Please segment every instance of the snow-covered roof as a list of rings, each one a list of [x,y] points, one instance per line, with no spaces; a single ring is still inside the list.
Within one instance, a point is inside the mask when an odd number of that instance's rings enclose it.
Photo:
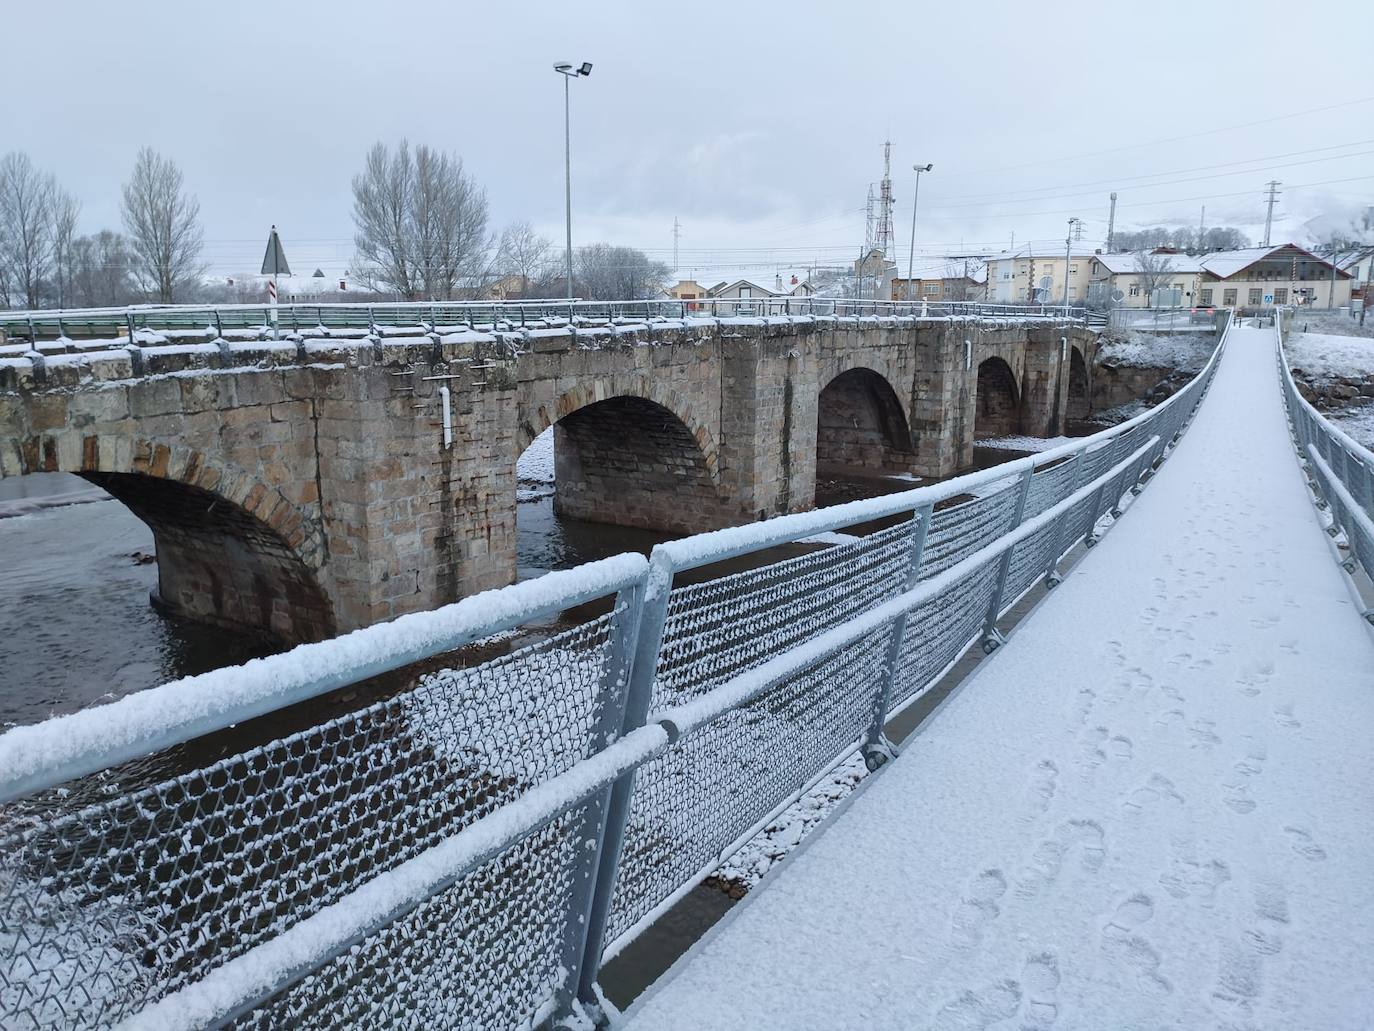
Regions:
[[[910,278],[918,280],[951,279],[960,279],[966,277],[975,282],[981,283],[986,281],[987,272],[985,263],[980,259],[971,259],[966,262],[961,258],[941,258],[939,259],[928,259],[912,268]],[[908,279],[906,265],[899,262],[897,279],[904,280]]]
[[[754,279],[741,278],[718,285],[709,292],[714,296],[742,287],[749,287],[763,295],[771,296],[778,292],[774,287],[763,286]]]
[[[1330,262],[1295,244],[1284,243],[1268,247],[1258,247],[1216,252],[1202,256],[1201,263],[1203,270],[1220,279],[1225,279],[1235,275],[1259,261],[1266,259],[1282,251],[1290,250],[1295,251],[1305,260],[1314,261],[1329,266]]]
[[[1113,274],[1137,274],[1141,272],[1139,257],[1136,253],[1115,253],[1095,255],[1096,260]],[[1168,261],[1168,271],[1178,273],[1194,273],[1202,270],[1202,264],[1198,258],[1184,254],[1161,254],[1154,256]]]
[[[1031,258],[1042,259],[1062,258],[1065,254],[1065,246],[1052,244],[1032,244],[1023,246],[1012,251],[1005,251],[989,256],[988,261],[1011,259],[1027,259]],[[1070,253],[1070,258],[1086,258],[1095,256],[1095,247],[1085,243],[1073,244]]]

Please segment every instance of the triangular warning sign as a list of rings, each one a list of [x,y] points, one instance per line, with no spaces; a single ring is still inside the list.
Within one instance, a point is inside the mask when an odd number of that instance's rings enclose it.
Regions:
[[[275,226],[272,226],[261,270],[263,275],[291,275],[290,270]]]

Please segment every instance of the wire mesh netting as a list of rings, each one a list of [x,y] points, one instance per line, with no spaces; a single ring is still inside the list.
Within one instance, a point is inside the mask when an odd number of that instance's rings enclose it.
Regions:
[[[824,550],[700,583],[675,588],[671,594],[655,678],[652,707],[656,709],[681,703],[853,616],[900,593],[905,587],[912,555],[913,523],[909,518],[889,528]]]
[[[995,591],[1000,559],[993,558],[984,562],[908,614],[892,690],[891,707],[896,708],[923,692],[940,673],[951,664],[980,633]]]
[[[571,917],[572,879],[586,806],[579,807],[522,841],[339,956],[237,1022],[236,1027],[262,1029],[429,1027],[436,1028],[502,1029],[532,1026],[548,1014],[565,973],[560,966],[563,928]]]
[[[727,854],[730,847],[813,778],[836,764],[852,750],[871,723],[880,691],[890,629],[884,628],[829,656],[808,671],[773,686],[755,700],[694,731],[638,770],[606,938],[608,944],[631,928],[652,909]]]
[[[105,1026],[194,981],[347,894],[377,873],[401,863],[585,758],[608,695],[601,682],[616,611],[475,667],[428,673],[415,688],[348,715],[142,789],[66,812],[58,794],[0,829],[0,1026]],[[556,880],[541,852],[529,876],[543,883]],[[540,921],[557,922],[556,908],[538,909]]]
[[[1019,477],[1012,477],[981,487],[979,496],[957,505],[937,510],[933,514],[921,557],[920,576],[925,579],[953,566],[1013,528],[1020,488]]]

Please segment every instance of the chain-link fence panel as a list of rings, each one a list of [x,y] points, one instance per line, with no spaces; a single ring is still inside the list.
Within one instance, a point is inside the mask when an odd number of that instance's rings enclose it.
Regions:
[[[674,705],[714,688],[724,681],[901,592],[905,588],[912,555],[913,524],[909,518],[889,528],[812,553],[699,583],[675,588],[671,594],[654,681],[653,709]]]
[[[886,627],[833,654],[801,674],[774,685],[750,703],[694,731],[638,770],[606,939],[609,944],[725,854],[727,849],[812,779],[839,762],[864,734],[873,718],[881,685],[890,630]]]
[[[60,790],[0,830],[0,937],[8,960],[0,966],[0,1026],[98,1026],[115,1022],[192,982],[342,897],[381,871],[394,867],[584,759],[607,696],[601,684],[615,611],[481,665],[431,673],[412,689],[348,715],[147,787],[69,812],[62,810]]]
[[[923,580],[948,569],[1013,528],[1020,488],[1019,477],[1013,477],[982,487],[980,496],[934,511],[921,558],[920,575]]]
[[[580,856],[585,805],[528,837],[340,955],[236,1022],[234,1027],[261,1029],[416,1028],[507,1029],[530,1027],[549,1015],[566,973],[560,966],[563,929],[572,917],[573,869]]]

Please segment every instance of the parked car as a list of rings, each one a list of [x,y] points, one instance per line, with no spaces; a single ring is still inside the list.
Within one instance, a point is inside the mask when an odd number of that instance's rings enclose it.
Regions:
[[[1191,309],[1190,322],[1195,323],[1213,323],[1215,320],[1216,309],[1214,305],[1210,304],[1200,304],[1195,306]]]

